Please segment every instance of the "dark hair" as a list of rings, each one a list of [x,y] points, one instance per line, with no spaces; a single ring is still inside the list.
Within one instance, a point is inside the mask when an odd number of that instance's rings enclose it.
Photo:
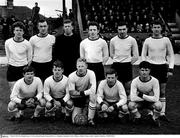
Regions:
[[[53,66],[58,67],[62,69],[64,69],[64,66],[62,62],[63,61],[57,60],[55,62],[54,60]]]
[[[117,75],[117,73],[115,69],[111,68],[107,69],[105,72],[105,76],[107,76],[109,74],[115,74],[116,77]]]
[[[128,27],[127,22],[123,21],[122,21],[118,23],[118,28],[120,26],[124,26],[124,24],[127,28]]]
[[[91,26],[96,26],[99,31],[99,24],[97,22],[93,21],[92,21],[88,23],[88,28]]]
[[[47,20],[43,18],[42,18],[37,22],[40,23],[47,22]]]
[[[152,22],[152,25],[159,25],[163,26],[162,22],[160,20],[156,20]]]
[[[150,63],[146,61],[142,61],[139,65],[139,69],[144,68],[152,69],[151,68],[151,64]]]
[[[64,21],[63,19],[63,24],[71,23],[73,26],[73,22],[69,19],[65,19]]]
[[[23,28],[23,32],[25,30],[25,26],[23,22],[19,21],[15,22],[12,26],[13,30],[17,27],[21,28],[22,30]]]
[[[25,74],[27,72],[34,72],[35,74],[35,69],[31,66],[25,66],[23,69],[23,74]]]

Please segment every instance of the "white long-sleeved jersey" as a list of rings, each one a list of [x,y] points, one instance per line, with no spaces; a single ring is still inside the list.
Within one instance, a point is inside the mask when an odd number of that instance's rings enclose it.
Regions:
[[[168,37],[163,37],[158,39],[151,37],[150,37],[146,39],[143,45],[142,54],[141,53],[142,57],[142,60],[146,60],[153,64],[165,64],[169,62],[169,68],[173,69],[174,67],[174,54],[173,50],[172,45]],[[168,58],[169,60],[169,61],[167,60]]]
[[[102,80],[99,85],[98,87],[97,94],[97,101],[99,104],[105,100],[109,102],[118,102],[116,103],[118,107],[123,105],[127,103],[127,98],[124,87],[123,86],[121,82],[117,80],[114,86],[110,88],[107,83],[107,80]]]
[[[52,48],[55,42],[55,36],[48,34],[48,35],[44,37],[40,37],[37,35],[32,36],[29,41],[30,41],[31,45],[32,45],[33,51],[32,61],[40,63],[49,62],[52,60]]]
[[[73,90],[77,91],[81,92],[79,91],[84,91],[85,95],[95,94],[96,90],[96,80],[95,73],[91,70],[87,69],[87,71],[86,75],[81,77],[77,75],[77,72],[75,71],[69,75],[68,80],[68,85],[69,91],[73,91]],[[72,97],[74,96],[72,95],[71,95]]]
[[[132,56],[138,59],[139,55],[137,42],[136,42],[135,38],[131,37],[132,36],[127,36],[127,37],[123,39],[119,38],[119,36],[117,35],[113,37],[110,41],[110,55],[114,62],[118,62],[122,63],[131,62]]]
[[[134,79],[133,80],[131,84],[130,95],[130,100],[134,102],[142,101],[157,102],[159,99],[160,94],[159,83],[157,79],[152,76],[150,80],[146,82],[141,81],[139,76]],[[139,92],[145,93],[144,94],[142,98],[141,98],[137,96]]]
[[[25,83],[24,78],[19,79],[15,84],[14,86],[11,94],[10,97],[11,100],[17,103],[21,103],[21,100],[24,98],[30,98],[37,97],[38,100],[42,98],[43,94],[43,85],[41,80],[39,79],[41,78],[35,77],[34,76],[33,82],[30,84],[29,85]]]
[[[92,63],[96,63],[103,62],[107,60],[108,60],[109,55],[108,50],[108,46],[106,41],[101,38],[95,39],[97,40],[92,40],[88,38],[84,39],[80,44],[80,57],[84,58],[88,61],[86,62]]]
[[[16,42],[13,38],[11,38],[5,41],[5,46],[6,56],[8,61],[8,65],[9,64],[13,66],[23,66],[28,64],[32,59],[32,47],[30,43],[25,39],[24,40],[20,42]]]
[[[45,80],[44,85],[44,98],[48,101],[50,101],[55,98],[63,98],[63,99],[66,103],[70,98],[68,88],[68,79],[64,74],[62,79],[63,80],[61,80],[57,82],[53,79],[53,75],[49,77]]]

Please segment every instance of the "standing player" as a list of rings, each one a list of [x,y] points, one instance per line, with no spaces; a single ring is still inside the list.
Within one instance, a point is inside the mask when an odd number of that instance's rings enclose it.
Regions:
[[[129,105],[128,105],[131,112],[134,116],[134,122],[137,123],[140,121],[141,117],[141,115],[138,110],[144,108],[153,110],[153,116],[152,114],[148,114],[148,115],[155,125],[159,127],[160,125],[158,118],[159,117],[162,106],[160,101],[159,100],[160,91],[159,88],[159,83],[157,79],[150,75],[150,69],[151,65],[149,62],[143,61],[139,64],[139,76],[134,79],[133,80],[131,84],[130,100]]]
[[[95,22],[90,22],[88,26],[88,34],[89,34],[88,38],[84,39],[80,44],[80,57],[84,58],[86,59],[88,64],[88,68],[94,71],[96,75],[97,82],[104,79],[104,70],[103,63],[104,65],[107,61],[109,56],[108,50],[108,46],[106,42],[106,41],[99,37],[99,27],[97,23]]]
[[[130,83],[132,79],[132,64],[133,64],[138,60],[138,56],[139,56],[137,43],[135,39],[127,34],[128,28],[127,29],[127,24],[124,22],[122,22],[118,24],[118,34],[110,40],[110,56],[113,60],[113,64],[112,67],[117,71],[118,79],[118,80],[122,82],[125,88],[127,96],[129,96],[130,87]]]
[[[48,34],[48,25],[46,20],[41,20],[38,22],[38,26],[39,32],[38,34],[31,37],[30,40],[29,40],[32,46],[33,50],[32,63],[31,65],[35,68],[36,72],[36,75],[41,78],[41,79],[44,83],[44,80],[52,74],[52,48],[55,42],[55,37],[52,35]]]
[[[35,108],[34,114],[32,117],[32,119],[38,119],[40,111],[45,107],[45,101],[42,96],[43,96],[43,87],[42,82],[39,77],[34,77],[34,69],[30,66],[26,66],[28,67],[24,67],[23,72],[24,77],[18,80],[15,84],[13,88],[12,92],[10,96],[10,100],[11,100],[8,105],[8,110],[9,112],[13,112],[16,115],[11,118],[12,121],[16,119],[22,119],[23,115],[23,110],[27,108]]]
[[[30,43],[25,39],[23,37],[24,32],[25,28],[24,24],[21,22],[15,22],[12,27],[13,27],[13,29],[14,37],[10,38],[11,39],[6,40],[5,45],[5,49],[6,55],[8,62],[7,76],[7,80],[9,84],[10,90],[12,91],[13,86],[16,81],[23,77],[23,68],[29,64],[32,58],[32,48]]]
[[[147,38],[144,43],[143,45],[142,54],[142,60],[146,60],[150,62],[152,67],[151,71],[151,75],[158,79],[160,84],[160,100],[162,104],[162,108],[161,115],[160,119],[167,121],[169,121],[168,120],[165,115],[166,102],[165,91],[168,78],[168,77],[173,75],[174,61],[174,54],[173,50],[172,45],[168,37],[163,37],[161,33],[162,29],[162,27],[161,22],[157,21],[155,21],[152,26],[152,30],[153,34],[152,37]],[[170,63],[169,64],[169,65],[166,64]],[[167,60],[168,58],[168,62]]]
[[[74,117],[78,114],[84,113],[85,115],[88,114],[88,121],[89,125],[94,126],[95,124],[93,119],[94,119],[96,107],[96,99],[95,95],[96,89],[96,80],[95,73],[91,70],[87,69],[87,66],[86,59],[82,58],[78,58],[80,59],[77,59],[76,68],[77,66],[77,71],[72,72],[69,76],[69,92],[74,104],[74,109],[72,113],[72,121],[75,125]],[[88,107],[88,111],[86,110]]]
[[[125,115],[128,115],[129,111],[128,113],[127,99],[126,93],[124,87],[121,82],[117,80],[117,73],[114,69],[110,69],[105,72],[106,75],[106,79],[101,81],[98,87],[97,94],[97,100],[98,104],[97,107],[99,107],[103,113],[103,117],[107,118],[108,116],[108,114],[107,113],[115,111],[118,111],[118,118],[120,118],[120,120],[124,122],[123,120],[125,119]]]
[[[45,98],[47,102],[46,104],[46,108],[45,115],[50,116],[56,117],[55,116],[55,110],[61,108],[62,108],[62,112],[64,108],[65,110],[65,119],[70,120],[70,114],[73,108],[73,105],[71,99],[70,101],[70,97],[68,89],[68,79],[64,74],[63,76],[64,69],[63,64],[61,61],[57,60],[53,63],[53,75],[48,77],[45,81],[44,84],[44,98]],[[49,111],[54,107],[55,107],[53,112],[49,114],[48,115],[48,111]]]
[[[65,70],[64,69],[64,74],[67,76],[75,70],[76,70],[76,61],[78,57],[79,59],[79,45],[81,41],[81,37],[73,32],[74,27],[73,26],[73,22],[71,20],[67,19],[65,21],[64,19],[63,25],[64,33],[61,35],[56,37],[56,41],[53,50],[53,59],[54,61],[58,59],[59,60],[63,62]]]

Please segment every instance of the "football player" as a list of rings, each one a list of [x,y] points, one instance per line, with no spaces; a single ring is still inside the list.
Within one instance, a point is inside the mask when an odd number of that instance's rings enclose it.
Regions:
[[[96,107],[96,98],[95,94],[96,90],[96,78],[95,73],[91,70],[87,69],[87,66],[86,59],[82,58],[78,58],[76,63],[77,71],[72,72],[69,76],[69,82],[68,80],[69,86],[69,92],[74,104],[74,109],[72,113],[72,121],[75,125],[75,123],[74,119],[77,114],[81,114],[82,113],[87,115],[88,117],[88,124],[91,126],[95,126],[94,119]]]
[[[117,80],[117,74],[115,70],[114,69],[110,69],[108,70],[107,70],[105,74],[106,74],[106,79],[102,80],[99,85],[98,87],[97,96],[97,100],[98,104],[97,107],[99,107],[102,112],[103,116],[103,117],[107,118],[108,117],[108,113],[110,113],[114,111],[118,111],[118,117],[124,122],[123,120],[126,114],[127,116],[129,112],[128,109],[128,107],[126,103],[127,103],[127,98],[124,87],[121,82]]]
[[[150,75],[150,63],[145,61],[142,61],[139,65],[139,76],[134,79],[133,80],[131,84],[130,99],[130,101],[128,105],[130,111],[133,115],[134,120],[133,118],[134,123],[138,123],[140,121],[141,117],[141,115],[138,109],[143,108],[152,110],[154,112],[149,112],[148,117],[149,115],[149,117],[153,123],[155,125],[159,127],[160,125],[158,118],[160,114],[160,112],[162,108],[161,102],[159,100],[160,92],[159,87],[159,83],[157,79]]]
[[[45,107],[45,99],[43,99],[43,85],[41,80],[40,79],[40,78],[34,76],[35,74],[34,68],[30,66],[26,66],[28,67],[24,67],[23,72],[24,77],[18,80],[15,84],[13,88],[12,92],[10,96],[10,100],[11,100],[8,105],[8,111],[14,113],[14,116],[12,117],[11,118],[12,121],[18,119],[16,120],[21,120],[23,117],[24,109],[29,108],[35,108],[34,114],[32,117],[32,119],[37,119],[41,116],[39,114],[41,110]]]
[[[61,108],[61,110],[65,115],[65,121],[70,121],[70,115],[73,108],[73,104],[71,100],[70,101],[70,97],[67,85],[68,83],[68,79],[64,74],[63,76],[64,68],[63,64],[61,61],[57,60],[53,63],[53,67],[52,72],[53,70],[53,75],[49,76],[45,81],[44,86],[44,96],[47,102],[46,105],[45,116],[49,117],[53,117],[51,118],[55,119],[55,112],[56,110]]]
[[[143,45],[142,52],[142,59],[151,63],[151,75],[158,79],[158,80],[160,84],[160,100],[162,104],[162,108],[161,115],[160,119],[165,121],[169,121],[166,116],[165,112],[166,106],[166,95],[165,97],[167,81],[169,77],[173,76],[174,62],[175,62],[174,53],[171,42],[168,37],[163,37],[162,34],[162,25],[160,21],[154,21],[152,25],[152,32],[153,32],[152,36],[146,39]]]

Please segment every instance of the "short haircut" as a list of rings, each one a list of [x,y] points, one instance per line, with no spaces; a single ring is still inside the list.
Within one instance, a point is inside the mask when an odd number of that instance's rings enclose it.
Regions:
[[[85,62],[83,63],[87,64],[87,62],[85,58],[81,58],[81,57],[77,59],[76,63],[81,62]]]
[[[47,20],[43,18],[39,20],[38,23],[48,22],[47,21]]]
[[[17,27],[21,28],[22,30],[23,28],[23,32],[25,30],[25,26],[23,22],[19,21],[15,22],[12,26],[13,30]]]
[[[73,26],[73,22],[69,19],[65,19],[64,21],[63,19],[63,24],[71,23]]]
[[[105,76],[109,75],[107,74],[113,75],[111,74],[115,74],[116,77],[117,75],[117,73],[115,69],[111,68],[107,69],[105,72]]]
[[[128,27],[127,22],[123,21],[122,21],[118,23],[118,28],[120,26],[124,26]]]
[[[152,25],[159,25],[163,26],[162,22],[160,20],[156,20],[152,22]]]
[[[62,62],[63,61],[57,60],[53,62],[53,66],[58,67],[62,69],[64,69],[64,66]]]
[[[97,22],[93,21],[92,21],[88,23],[88,28],[91,26],[96,26],[99,31],[99,24]]]
[[[139,65],[139,69],[143,68],[147,69],[145,68],[151,69],[151,64],[150,63],[146,61],[142,61]]]
[[[35,74],[35,69],[31,66],[25,66],[23,69],[23,74],[25,74],[27,72],[34,72]]]

